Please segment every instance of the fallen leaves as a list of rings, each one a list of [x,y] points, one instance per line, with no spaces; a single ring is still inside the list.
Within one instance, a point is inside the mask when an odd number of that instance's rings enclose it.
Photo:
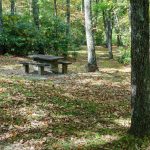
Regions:
[[[101,142],[107,143],[119,139],[119,134],[124,134],[124,130],[130,125],[130,122],[125,122],[130,113],[129,103],[130,91],[129,81],[130,77],[128,73],[119,70],[107,68],[107,69],[102,68],[101,72],[93,73],[77,73],[66,75],[59,75],[51,76],[46,80],[31,80],[27,78],[25,79],[21,77],[0,77],[0,94],[5,96],[1,96],[0,103],[1,110],[0,111],[0,142],[6,142],[8,146],[4,148],[39,150],[42,149],[63,149],[68,148],[86,149],[86,146],[95,145],[101,145]],[[74,64],[78,66],[79,70],[85,65],[79,66],[80,61]]]
[[[7,89],[5,88],[0,88],[0,94],[5,92]]]

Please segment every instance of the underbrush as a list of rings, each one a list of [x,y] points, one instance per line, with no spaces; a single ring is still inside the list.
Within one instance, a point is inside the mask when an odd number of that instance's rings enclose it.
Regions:
[[[131,52],[130,48],[126,48],[128,49],[121,47],[120,46],[119,50],[121,54],[122,55],[118,58],[118,62],[126,65],[126,64],[130,64],[131,62]]]

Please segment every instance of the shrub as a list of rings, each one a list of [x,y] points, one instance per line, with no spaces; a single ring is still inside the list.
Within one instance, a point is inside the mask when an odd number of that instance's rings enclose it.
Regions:
[[[78,47],[80,46],[80,42],[76,33],[80,33],[77,31],[72,30],[72,32],[69,37],[66,37],[66,23],[62,20],[59,18],[54,17],[50,17],[49,19],[45,18],[41,18],[41,26],[39,31],[33,23],[32,24],[31,18],[28,18],[15,15],[16,16],[6,15],[5,14],[3,21],[3,32],[1,32],[0,37],[0,45],[6,50],[8,50],[6,52],[16,55],[25,55],[35,53],[46,53],[50,54],[59,55],[66,54],[68,50],[74,50]]]
[[[122,48],[119,49],[121,53],[121,55],[118,59],[119,62],[125,64],[130,64],[131,60],[131,51],[128,47],[128,49]]]

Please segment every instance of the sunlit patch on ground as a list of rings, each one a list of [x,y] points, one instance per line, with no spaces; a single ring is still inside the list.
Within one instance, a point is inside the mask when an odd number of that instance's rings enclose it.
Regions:
[[[117,119],[115,119],[114,122],[121,126],[128,128],[130,127],[131,121],[128,117],[128,119],[126,118],[127,119],[121,118]]]
[[[14,142],[14,144],[10,144],[5,147],[4,146],[4,150],[41,150],[42,146],[46,139],[45,138],[38,140],[32,139],[28,141],[24,142],[25,141],[21,140],[18,142]]]
[[[34,107],[24,107],[23,109],[23,107],[19,109],[19,111],[20,115],[21,115],[25,117],[29,120],[35,119],[39,119],[45,117],[47,114],[42,110],[41,110],[36,106]]]
[[[119,138],[119,136],[113,135],[102,135],[101,137],[103,141],[107,142],[105,143],[110,142],[111,142],[115,140],[118,140]]]

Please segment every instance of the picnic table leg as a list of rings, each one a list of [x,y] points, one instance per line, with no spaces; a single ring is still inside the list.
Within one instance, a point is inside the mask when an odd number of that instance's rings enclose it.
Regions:
[[[62,64],[62,73],[64,74],[68,73],[67,72],[68,65],[66,64]]]
[[[29,64],[24,64],[25,72],[26,73],[28,74],[29,72]]]
[[[38,66],[38,73],[39,75],[43,75],[44,73],[44,66]]]
[[[58,62],[57,61],[52,63],[51,64],[51,71],[55,73],[58,73]]]

